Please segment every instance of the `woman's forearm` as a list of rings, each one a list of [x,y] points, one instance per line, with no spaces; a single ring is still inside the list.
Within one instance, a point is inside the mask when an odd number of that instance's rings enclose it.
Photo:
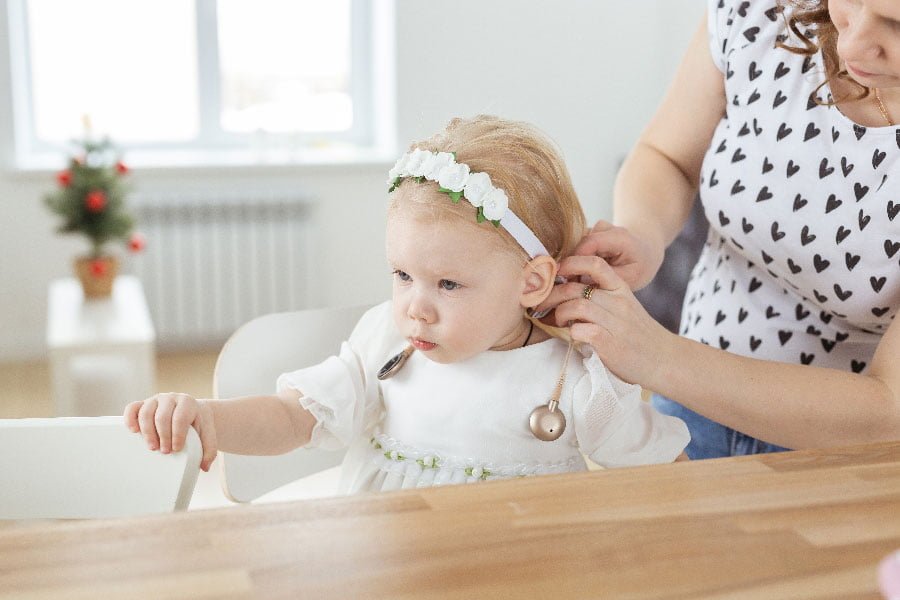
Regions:
[[[849,373],[837,370],[757,360],[733,354],[671,334],[668,346],[660,357],[660,368],[645,382],[645,386],[715,421],[762,440],[789,448],[823,447],[841,444],[893,439],[900,439],[900,399],[886,382],[876,377]]]
[[[221,400],[206,400],[212,410],[219,450],[236,454],[261,455],[273,455],[285,453],[303,445],[309,441],[312,429],[316,422],[313,416],[300,406],[299,401],[293,397],[267,396],[252,396]]]
[[[661,260],[666,248],[680,232],[689,215],[696,194],[697,184],[661,151],[645,141],[639,141],[624,163],[617,177],[614,192],[614,223],[625,228],[635,235],[651,244]]]

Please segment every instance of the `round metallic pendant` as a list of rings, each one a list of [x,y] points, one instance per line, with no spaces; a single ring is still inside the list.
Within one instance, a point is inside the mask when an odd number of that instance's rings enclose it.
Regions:
[[[378,372],[377,377],[380,380],[384,380],[389,378],[396,374],[404,365],[415,348],[411,345],[405,348],[405,349],[388,360]]]
[[[529,419],[529,423],[531,430],[537,439],[544,441],[555,441],[565,432],[566,420],[556,401],[552,401],[547,405],[542,405],[535,408],[532,412]]]

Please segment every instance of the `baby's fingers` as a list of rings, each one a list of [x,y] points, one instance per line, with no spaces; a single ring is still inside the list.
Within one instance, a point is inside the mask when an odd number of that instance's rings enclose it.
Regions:
[[[198,412],[193,424],[199,435],[203,451],[200,468],[207,472],[217,455],[217,436],[213,418],[209,405],[200,401],[198,404]]]
[[[172,427],[171,438],[171,448],[173,452],[177,452],[183,449],[187,433],[188,428],[192,426],[198,414],[197,407],[197,402],[192,398],[186,396],[178,399],[171,420]]]
[[[170,394],[158,395],[158,406],[155,415],[154,420],[159,441],[159,445],[160,451],[164,454],[168,454],[172,449],[172,421],[174,411],[178,402],[177,396]]]
[[[123,416],[126,427],[131,431],[136,433],[140,431],[140,427],[138,421],[138,413],[145,401],[141,400],[129,403],[125,408]]]
[[[155,421],[155,415],[158,405],[157,395],[144,401],[138,413],[138,421],[140,428],[142,434],[148,447],[152,450],[157,450],[159,447],[159,438],[156,430]]]

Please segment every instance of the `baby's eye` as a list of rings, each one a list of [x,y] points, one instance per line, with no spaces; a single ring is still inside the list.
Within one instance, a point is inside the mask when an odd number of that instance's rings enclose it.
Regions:
[[[406,282],[411,280],[411,277],[406,273],[400,270],[394,270],[393,273],[400,281]]]
[[[440,287],[444,290],[448,291],[452,291],[457,289],[462,286],[456,282],[450,280],[442,279],[439,283]]]

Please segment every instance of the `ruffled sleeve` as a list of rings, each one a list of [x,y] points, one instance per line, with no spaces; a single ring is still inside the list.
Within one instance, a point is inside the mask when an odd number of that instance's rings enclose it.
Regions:
[[[339,354],[329,358],[317,365],[282,374],[276,381],[277,392],[293,389],[301,392],[300,404],[317,419],[309,442],[306,447],[334,450],[346,447],[375,426],[383,417],[383,402],[376,374],[381,365],[403,348],[403,339],[396,333],[391,316],[390,301],[371,309],[363,315],[348,339],[342,344]]]
[[[576,438],[581,449],[594,462],[605,467],[619,467],[672,462],[684,449],[690,440],[687,426],[680,419],[659,413],[647,402],[642,399],[640,386],[626,383],[607,370],[593,351],[589,351],[583,362],[586,372],[576,385],[573,394],[573,412]]]

